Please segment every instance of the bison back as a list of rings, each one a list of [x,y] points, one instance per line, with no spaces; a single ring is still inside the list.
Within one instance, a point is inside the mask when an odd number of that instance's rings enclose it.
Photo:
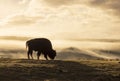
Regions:
[[[50,41],[51,40],[49,40],[45,38],[35,38],[37,39],[32,39],[27,41],[26,44],[28,47],[28,48],[36,51],[41,50],[51,50],[52,49],[52,45]]]

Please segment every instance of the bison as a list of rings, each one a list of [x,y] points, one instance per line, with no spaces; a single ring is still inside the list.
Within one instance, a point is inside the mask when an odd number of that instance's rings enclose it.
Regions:
[[[26,48],[28,48],[27,55],[28,55],[28,59],[30,59],[30,55],[33,60],[33,58],[32,54],[34,50],[35,51],[37,52],[37,59],[39,60],[40,55],[43,54],[47,61],[48,59],[47,57],[51,58],[50,59],[54,59],[56,55],[56,51],[54,49],[53,51],[52,45],[50,41],[51,40],[49,40],[45,38],[34,38],[36,39],[31,39],[27,41],[26,42]]]

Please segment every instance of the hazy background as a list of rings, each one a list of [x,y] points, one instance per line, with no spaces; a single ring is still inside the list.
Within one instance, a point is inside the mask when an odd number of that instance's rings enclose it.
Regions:
[[[69,54],[67,56],[75,57],[93,57],[110,58],[120,58],[120,26],[120,1],[118,0],[66,0],[0,0],[0,11],[1,9],[0,16],[0,51],[1,57],[6,57],[5,54],[7,54],[8,57],[12,57],[8,55],[13,54],[14,54],[14,57],[20,58],[18,57],[27,58],[23,55],[26,55],[25,41],[31,38],[40,37],[44,37],[48,38],[52,41],[53,45],[53,46],[61,56],[58,57],[61,57],[57,59],[59,59],[67,54]],[[70,56],[73,55],[75,56]]]

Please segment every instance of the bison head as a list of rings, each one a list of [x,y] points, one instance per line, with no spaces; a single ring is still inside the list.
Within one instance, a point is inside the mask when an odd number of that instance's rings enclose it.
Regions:
[[[50,59],[54,60],[52,59],[54,59],[56,55],[56,51],[55,50],[51,50],[48,55]]]

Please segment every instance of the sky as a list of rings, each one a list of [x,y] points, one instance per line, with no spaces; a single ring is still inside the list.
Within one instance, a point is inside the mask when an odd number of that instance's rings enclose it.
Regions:
[[[120,9],[120,0],[0,0],[0,11],[1,9],[0,16],[0,36],[10,36],[37,37],[46,37],[51,39],[60,40],[74,40],[76,41],[82,39],[119,39],[120,35]]]

